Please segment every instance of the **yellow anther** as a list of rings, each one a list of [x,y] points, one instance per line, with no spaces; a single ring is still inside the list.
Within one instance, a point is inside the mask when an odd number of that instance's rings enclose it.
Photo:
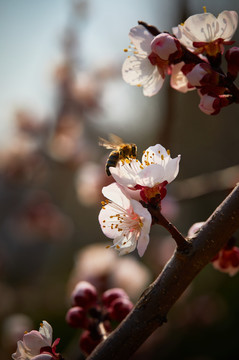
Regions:
[[[179,24],[182,26],[184,26],[184,22],[183,22]]]
[[[134,51],[134,54],[138,54],[138,51]]]
[[[141,84],[137,84],[137,87],[141,87]]]
[[[167,153],[169,156],[170,154],[170,150],[168,148]]]
[[[164,155],[162,153],[161,158],[163,161],[164,159]]]
[[[118,245],[115,247],[118,249],[120,249],[120,246]]]
[[[25,331],[24,330],[24,334],[27,334],[29,332]]]
[[[103,225],[103,229],[104,228],[107,226]]]
[[[107,220],[103,220],[103,223],[107,222],[105,221]]]
[[[43,327],[44,326],[42,322],[40,323],[40,327]]]
[[[129,159],[125,159],[125,162],[129,164],[130,164],[130,160]]]
[[[160,150],[158,152],[160,155]]]
[[[143,169],[144,169],[143,165],[140,165],[140,168]]]
[[[124,52],[128,52],[128,49],[126,48],[125,47]]]
[[[107,244],[106,249],[110,248],[110,245],[108,245]]]
[[[102,203],[100,204],[105,205],[105,202],[103,201],[100,202]]]
[[[204,13],[207,13],[206,6],[203,6]]]

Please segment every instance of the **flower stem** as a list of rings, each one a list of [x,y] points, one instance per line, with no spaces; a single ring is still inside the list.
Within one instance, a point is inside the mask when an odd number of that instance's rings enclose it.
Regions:
[[[101,321],[98,325],[98,330],[100,334],[101,335],[103,340],[105,340],[108,336],[105,328],[103,323]]]
[[[154,222],[162,226],[170,233],[172,237],[175,241],[176,242],[178,251],[184,252],[189,250],[191,246],[191,245],[184,237],[175,226],[166,219],[162,214],[159,208],[157,209],[151,207],[149,210],[150,211],[152,216],[153,216]]]

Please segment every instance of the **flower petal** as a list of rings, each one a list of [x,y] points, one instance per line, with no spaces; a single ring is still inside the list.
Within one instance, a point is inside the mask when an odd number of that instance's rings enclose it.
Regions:
[[[103,187],[102,192],[105,197],[118,205],[125,209],[128,209],[130,206],[130,201],[128,197],[125,194],[122,187],[118,184],[117,183],[113,183],[105,187]]]
[[[23,343],[26,348],[29,349],[30,354],[32,355],[36,355],[40,353],[40,350],[41,348],[49,345],[38,331],[34,330],[33,330],[28,333],[24,335],[23,339]]]
[[[169,157],[170,157],[166,150],[162,145],[158,144],[154,145],[156,146],[151,146],[147,149],[145,151],[142,157],[142,163],[150,164],[152,163],[159,164],[163,166],[164,166],[165,162],[167,162]]]
[[[169,183],[173,181],[176,177],[178,175],[179,169],[179,164],[181,157],[179,154],[176,158],[172,159],[170,157],[170,162],[169,160],[165,168],[165,180]]]
[[[154,187],[155,185],[167,180],[165,176],[165,171],[164,167],[158,164],[152,164],[148,166],[147,166],[140,172],[136,178],[136,182],[138,185],[150,187]]]
[[[136,184],[136,178],[135,178],[138,172],[142,170],[139,167],[138,171],[133,171],[133,170],[126,162],[123,166],[123,164],[119,162],[116,167],[110,167],[110,170],[111,174],[117,183],[123,186],[133,188]]]
[[[146,96],[150,97],[158,93],[158,92],[161,88],[164,82],[164,79],[159,72],[157,68],[158,67],[155,67],[153,72],[149,78],[148,79],[146,83],[144,83],[143,88],[143,94]]]
[[[44,326],[40,326],[39,331],[40,335],[41,333],[42,335],[46,340],[46,341],[50,347],[52,343],[52,335],[53,331],[51,326],[48,322],[44,320],[42,323],[43,325]]]
[[[152,222],[152,218],[151,215],[147,209],[142,206],[139,202],[132,200],[131,201],[131,202],[135,212],[139,215],[140,215],[142,220],[143,224],[138,240],[137,248],[139,256],[141,256],[142,257],[148,245],[149,241],[149,234]]]
[[[220,37],[227,41],[231,39],[235,32],[238,24],[238,16],[237,12],[233,11],[224,11],[218,15],[218,21],[220,29],[219,36]]]
[[[143,86],[143,92],[145,96],[153,96],[159,91],[163,84],[164,80],[158,71],[157,67],[152,65],[148,58],[137,55],[134,55],[127,58],[124,62],[122,68],[122,77],[128,84],[138,86]]]
[[[219,25],[217,19],[213,14],[209,13],[200,13],[202,14],[198,14],[190,16],[185,22],[183,26],[184,30],[187,32],[188,36],[192,41],[199,42],[210,42],[220,37],[218,36],[219,32]]]
[[[144,26],[140,25],[138,25],[130,30],[129,37],[132,42],[135,46],[138,51],[139,49],[141,53],[143,52],[144,54],[149,55],[151,52],[151,41],[152,41],[154,37]]]
[[[115,215],[119,214],[119,209],[117,209],[114,205],[114,204],[109,203],[102,208],[99,214],[98,218],[102,231],[108,238],[113,239],[119,236],[119,233],[118,226],[116,227],[115,225],[119,225],[119,221],[117,221],[117,216]]]
[[[187,78],[183,73],[181,70],[181,69],[184,64],[184,62],[181,62],[177,64],[172,66],[172,70],[171,74],[170,83],[171,87],[180,92],[185,93],[187,92],[195,89],[195,87],[188,87],[188,82]]]

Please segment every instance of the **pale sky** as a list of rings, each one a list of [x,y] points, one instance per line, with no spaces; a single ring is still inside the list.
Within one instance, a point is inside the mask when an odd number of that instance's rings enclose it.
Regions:
[[[10,131],[14,112],[18,108],[26,108],[41,115],[51,114],[54,90],[52,85],[51,76],[54,65],[60,60],[60,39],[69,18],[71,0],[0,0],[0,81],[2,89],[0,99],[0,141],[4,141]],[[123,0],[119,1],[107,0],[87,0],[89,4],[89,14],[83,25],[79,26],[81,42],[81,57],[85,66],[89,68],[107,61],[123,61],[125,55],[122,50],[129,44],[128,35],[129,29],[137,24],[137,20],[143,20],[156,26],[162,30],[170,31],[172,26],[175,26],[174,20],[181,0]],[[189,1],[193,8],[205,5],[205,1]],[[213,1],[207,1],[206,5],[210,4]]]

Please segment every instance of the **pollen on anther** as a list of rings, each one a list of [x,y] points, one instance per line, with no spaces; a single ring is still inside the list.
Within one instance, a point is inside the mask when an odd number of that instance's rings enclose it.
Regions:
[[[141,84],[137,84],[137,87],[141,87]]]
[[[204,13],[207,13],[206,6],[203,6]]]
[[[163,161],[164,159],[164,155],[162,153],[161,158]]]
[[[170,154],[170,150],[168,148],[167,153],[169,156]]]
[[[118,245],[115,247],[118,249],[120,249],[120,246]]]
[[[122,51],[127,52],[128,52],[128,49],[126,48]]]

